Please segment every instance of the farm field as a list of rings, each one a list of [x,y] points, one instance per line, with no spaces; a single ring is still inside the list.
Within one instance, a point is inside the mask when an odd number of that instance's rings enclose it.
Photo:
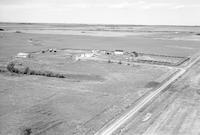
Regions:
[[[190,56],[196,53],[200,47],[198,41],[174,41],[170,40],[152,39],[134,36],[116,37],[99,37],[83,35],[76,35],[42,34],[36,34],[20,33],[16,33],[0,32],[0,36],[1,46],[0,53],[1,57],[10,56],[16,55],[19,52],[25,52],[38,51],[42,49],[55,48],[61,49],[64,48],[88,49],[98,49],[105,50],[103,49],[109,50],[118,49],[122,49],[128,51],[135,51],[143,53],[166,55],[175,56]]]

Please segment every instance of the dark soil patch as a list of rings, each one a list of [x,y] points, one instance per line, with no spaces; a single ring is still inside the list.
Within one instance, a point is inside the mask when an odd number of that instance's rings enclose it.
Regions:
[[[23,33],[21,31],[17,31],[14,33]]]
[[[200,89],[196,90],[196,92],[199,96],[200,94]]]
[[[4,73],[8,71],[4,69],[2,69],[0,68],[0,73]]]
[[[161,83],[158,82],[153,81],[149,82],[145,87],[148,88],[152,88],[156,87]]]

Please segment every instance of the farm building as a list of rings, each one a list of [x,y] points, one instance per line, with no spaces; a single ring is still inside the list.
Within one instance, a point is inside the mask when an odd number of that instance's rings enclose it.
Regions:
[[[85,53],[77,55],[73,58],[75,58],[75,60],[81,60],[79,59],[89,58],[94,56],[94,53]]]
[[[95,55],[92,53],[85,53],[80,55],[82,56],[80,57],[87,57],[85,58],[93,57]]]
[[[93,54],[98,54],[100,51],[96,49],[95,49],[93,50],[92,51]]]
[[[18,53],[16,57],[19,58],[30,58],[30,54],[28,53]]]
[[[122,50],[115,50],[114,53],[116,55],[123,55],[124,53],[124,51]]]

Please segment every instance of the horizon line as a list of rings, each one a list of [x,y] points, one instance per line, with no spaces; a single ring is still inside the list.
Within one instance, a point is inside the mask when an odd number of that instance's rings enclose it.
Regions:
[[[116,25],[125,26],[173,26],[180,27],[178,26],[183,27],[200,27],[200,25],[190,25],[178,24],[180,25],[174,24],[168,24],[170,25],[166,24],[122,24],[118,23],[120,24],[115,23],[117,24],[107,23],[66,23],[56,22],[58,23],[52,22],[14,22],[10,21],[10,22],[5,21],[4,23],[4,21],[0,21],[0,25],[1,23],[16,24],[59,24],[74,25],[107,25],[105,26],[113,25],[118,26]]]

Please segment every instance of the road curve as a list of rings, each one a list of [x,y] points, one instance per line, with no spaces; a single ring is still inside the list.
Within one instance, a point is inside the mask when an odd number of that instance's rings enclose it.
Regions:
[[[141,101],[133,108],[128,112],[112,123],[112,124],[105,127],[104,127],[94,134],[97,135],[110,135],[115,132],[118,128],[126,122],[135,114],[149,102],[154,98],[162,91],[166,88],[172,83],[178,79],[180,77],[189,69],[200,59],[200,56],[196,58],[185,67],[181,69],[171,78],[165,82],[158,88],[147,96]]]

